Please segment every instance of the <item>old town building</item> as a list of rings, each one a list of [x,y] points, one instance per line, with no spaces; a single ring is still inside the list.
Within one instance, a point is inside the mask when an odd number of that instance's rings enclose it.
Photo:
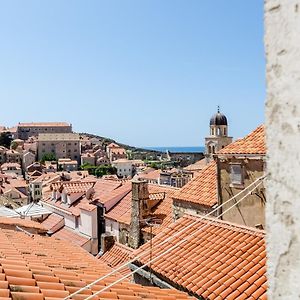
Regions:
[[[210,120],[210,134],[209,136],[205,138],[205,150],[207,157],[211,158],[213,154],[220,150],[232,142],[232,137],[228,137],[228,122],[226,116],[220,112],[219,107],[217,113],[212,116]]]
[[[256,181],[259,181],[265,173],[265,158],[266,154],[265,139],[265,130],[263,125],[261,125],[247,136],[234,142],[218,152],[215,156],[218,172],[218,204],[221,205],[229,199],[242,192],[240,198],[248,192],[247,188]],[[265,226],[265,202],[266,202],[264,186],[262,183],[238,205],[222,216],[222,219],[233,222],[249,226]],[[224,205],[220,212],[227,210],[233,203],[229,203]]]
[[[69,158],[72,160],[80,161],[80,150],[81,152],[79,134],[73,133],[60,133],[58,134],[49,133],[45,134],[39,134],[38,139],[38,159],[41,160],[45,154],[53,153],[56,159],[65,158]]]
[[[19,123],[17,126],[17,136],[19,139],[26,140],[30,137],[35,136],[36,138],[39,134],[44,133],[72,133],[72,125],[65,122],[37,122],[33,123]]]

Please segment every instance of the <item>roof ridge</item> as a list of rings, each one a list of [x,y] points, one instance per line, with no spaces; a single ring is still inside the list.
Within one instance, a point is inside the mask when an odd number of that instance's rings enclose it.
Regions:
[[[182,217],[186,217],[194,220],[199,219],[199,222],[203,221],[208,222],[210,222],[209,225],[213,225],[217,224],[223,227],[229,228],[233,230],[241,232],[250,233],[254,235],[259,235],[257,236],[263,237],[266,235],[266,231],[245,225],[243,225],[236,223],[219,219],[215,217],[201,216],[196,216],[192,214],[187,213]],[[214,221],[212,222],[209,221]]]

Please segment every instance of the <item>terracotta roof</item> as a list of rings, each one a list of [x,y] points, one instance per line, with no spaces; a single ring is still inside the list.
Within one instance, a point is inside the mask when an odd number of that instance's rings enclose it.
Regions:
[[[85,193],[94,186],[94,182],[80,181],[69,181],[67,182],[59,182],[53,183],[51,184],[51,188],[54,190],[59,190],[57,189],[63,188],[67,194],[80,193]]]
[[[265,130],[264,125],[261,125],[248,135],[242,139],[240,139],[230,144],[224,148],[217,152],[217,154],[260,154],[265,155],[266,153],[265,132]]]
[[[0,230],[0,291],[2,299],[20,299],[24,300],[41,299],[62,299],[111,271],[111,268],[79,247],[67,242],[50,237],[44,237],[37,235],[30,236],[22,232],[16,232],[12,230]],[[158,299],[162,300],[189,299],[193,299],[183,293],[176,290],[164,290],[154,287],[146,287],[126,281],[122,281],[99,295],[96,299],[138,299]],[[105,279],[73,298],[80,300],[100,290],[120,277],[118,274]]]
[[[90,239],[90,238],[74,231],[66,226],[65,226],[53,234],[52,233],[52,237],[62,240],[64,240],[75,244],[79,246],[82,246],[87,243]]]
[[[115,143],[111,143],[106,147],[109,148],[119,148],[121,147],[117,144]]]
[[[100,255],[99,260],[105,263],[109,266],[115,269],[119,267],[125,263],[130,260],[130,255],[132,255],[133,251],[133,249],[126,246],[122,244],[116,242],[110,249],[101,256]],[[129,274],[132,271],[127,267],[119,271],[122,275]]]
[[[186,167],[184,167],[184,170],[191,171],[199,171],[203,169],[207,164],[207,160],[204,158],[198,161],[193,164],[189,165]]]
[[[72,141],[79,142],[80,136],[79,138],[79,134],[75,133],[39,133],[38,138],[38,140],[39,142],[44,141]]]
[[[266,271],[266,252],[264,239],[265,235],[263,231],[241,226],[235,224],[214,219],[203,219],[186,215],[155,237],[152,241],[153,248],[152,253],[153,259],[164,251],[183,240],[180,246],[173,249],[156,260],[151,263],[151,267],[154,273],[167,282],[174,285],[178,286],[192,294],[205,299],[226,299],[230,300],[243,299],[266,299],[267,282]],[[189,227],[174,238],[163,245],[159,246],[155,246],[187,226]],[[133,254],[137,255],[149,249],[149,245],[145,244]],[[142,263],[149,261],[149,253],[145,252],[141,260]]]
[[[57,214],[53,213],[47,217],[41,224],[43,226],[48,230],[46,231],[50,231],[54,232],[54,230],[58,225],[58,224],[62,222],[64,225],[64,218]]]
[[[69,126],[71,125],[65,122],[32,122],[30,123],[20,123],[16,126],[21,127],[58,127],[65,126]]]
[[[146,170],[146,171],[137,175],[137,177],[142,179],[149,180],[158,180],[160,177],[161,170]]]
[[[162,220],[162,224],[157,227],[153,227],[153,234],[158,233],[163,228],[167,226],[173,222],[172,215],[172,205],[173,201],[172,198],[174,194],[178,189],[173,187],[163,186],[158,185],[154,184],[149,184],[148,187],[149,193],[154,193],[157,195],[161,195],[164,191],[166,194],[165,198],[158,203],[152,210],[152,215],[154,218],[158,218]],[[104,215],[108,218],[115,220],[115,221],[129,225],[131,220],[131,210],[132,196],[132,192],[130,192],[120,201],[107,213]],[[145,226],[143,230],[148,232],[151,230]]]
[[[0,217],[0,229],[2,225],[18,226],[24,228],[30,228],[39,230],[43,232],[46,232],[47,230],[43,225],[37,222],[33,221],[29,219],[14,218]]]
[[[173,198],[183,201],[190,202],[206,206],[211,207],[217,203],[217,177],[216,162],[212,161],[198,173],[199,174],[184,186],[175,194]]]

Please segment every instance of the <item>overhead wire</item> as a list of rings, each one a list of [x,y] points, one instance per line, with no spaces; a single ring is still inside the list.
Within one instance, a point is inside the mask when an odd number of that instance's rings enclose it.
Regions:
[[[93,298],[93,296],[95,296],[101,293],[130,276],[131,276],[148,265],[148,264],[152,263],[171,251],[178,247],[185,242],[188,242],[194,235],[199,234],[199,231],[201,231],[216,221],[220,217],[236,206],[250,194],[251,194],[251,191],[244,196],[230,207],[223,212],[217,217],[215,219],[211,219],[211,221],[203,225],[205,226],[200,226],[195,232],[188,236],[188,238],[181,239],[178,243],[169,248],[157,256],[147,262],[130,273],[126,275],[104,287],[100,290],[98,291],[83,300],[89,300]],[[253,190],[258,187],[261,183],[261,182],[253,189]],[[145,255],[144,251],[143,253],[143,257]],[[199,220],[197,220],[198,224]]]
[[[155,246],[157,247],[163,245],[179,235],[191,227],[196,224],[201,220],[206,218],[212,215],[216,212],[220,210],[220,209],[231,201],[238,197],[254,186],[254,188],[244,196],[240,200],[235,202],[236,203],[217,217],[220,217],[229,210],[231,209],[239,203],[247,196],[256,188],[260,185],[261,181],[265,178],[265,174],[257,179],[244,189],[237,194],[220,205],[205,215],[201,216],[197,216],[198,219],[187,226],[183,228],[160,243]],[[129,261],[120,266],[109,273],[97,279],[91,283],[83,287],[77,291],[71,294],[64,298],[64,300],[67,300],[80,293],[83,291],[88,289],[99,282],[118,272],[129,265],[131,263],[146,255],[151,251],[149,249],[138,255]],[[141,267],[140,267],[131,273],[125,276],[122,280],[125,279],[144,267],[149,263],[148,263]],[[257,181],[259,184],[256,186]],[[156,257],[152,259],[158,259]],[[106,289],[110,287],[107,286]],[[116,281],[120,282],[119,280]],[[86,299],[92,299],[88,298]]]

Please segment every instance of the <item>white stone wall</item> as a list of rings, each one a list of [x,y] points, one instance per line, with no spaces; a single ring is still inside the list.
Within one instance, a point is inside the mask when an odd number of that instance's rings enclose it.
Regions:
[[[267,167],[268,171],[266,220],[267,224],[267,235],[269,299],[300,299],[299,281],[300,273],[300,0],[265,0],[265,44],[267,63],[267,94],[266,117],[267,141],[268,154]]]

